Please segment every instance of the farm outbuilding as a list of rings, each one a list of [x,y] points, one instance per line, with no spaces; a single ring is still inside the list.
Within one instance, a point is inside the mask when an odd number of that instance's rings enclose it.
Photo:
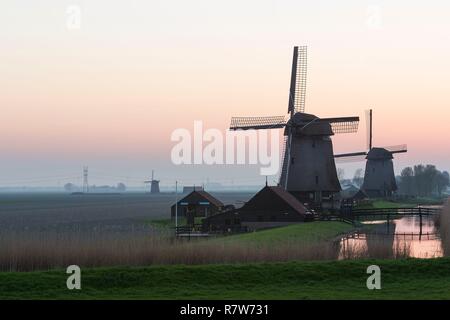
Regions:
[[[190,225],[194,224],[195,217],[208,217],[219,212],[224,208],[224,204],[219,200],[206,191],[200,190],[202,191],[193,191],[178,201],[178,206],[176,209],[176,204],[171,205],[171,215],[173,220],[177,211],[178,217],[187,217],[187,224]]]
[[[245,230],[248,231],[279,226],[313,220],[313,213],[306,208],[298,199],[281,187],[276,186],[266,186],[240,208],[216,214],[203,219],[203,227],[204,231],[221,232],[236,232]]]

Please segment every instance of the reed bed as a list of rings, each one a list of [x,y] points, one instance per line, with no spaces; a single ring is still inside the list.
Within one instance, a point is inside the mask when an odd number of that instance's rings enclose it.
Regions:
[[[448,199],[444,205],[440,215],[439,215],[438,219],[438,223],[436,224],[438,227],[441,239],[441,245],[443,250],[444,256],[450,256],[450,199]]]
[[[369,248],[356,244],[343,248],[340,243],[325,241],[310,243],[295,241],[273,244],[268,243],[260,244],[223,241],[219,238],[214,240],[176,240],[168,234],[160,234],[148,236],[141,235],[96,233],[67,233],[3,233],[0,237],[0,271],[22,271],[45,270],[57,268],[63,268],[73,264],[83,267],[128,266],[140,266],[178,264],[194,265],[198,264],[229,263],[267,262],[301,260],[306,261],[369,258],[403,258],[409,256],[407,248],[392,248],[392,243],[382,241],[374,243]]]

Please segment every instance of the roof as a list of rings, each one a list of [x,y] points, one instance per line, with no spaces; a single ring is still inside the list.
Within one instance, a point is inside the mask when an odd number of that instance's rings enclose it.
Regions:
[[[195,192],[207,199],[209,202],[217,206],[223,206],[224,204],[219,200],[213,196],[209,193],[203,190],[201,191],[193,191]]]
[[[199,202],[197,200],[198,198],[202,198],[208,201],[209,203],[218,207],[221,207],[225,205],[219,200],[207,192],[202,190],[201,191],[195,190],[197,191],[193,191],[178,201],[178,203],[183,202],[188,202],[194,200],[195,203]]]
[[[385,149],[376,147],[377,148],[372,148],[367,154],[366,159],[371,160],[386,160],[393,159],[392,153]]]
[[[316,122],[320,119],[317,116],[310,114],[298,112],[288,121],[288,124],[297,129],[297,133],[304,135],[324,135],[329,136],[334,134],[332,130],[331,126],[329,122]]]
[[[184,186],[183,189],[183,193],[189,193],[193,191],[204,191],[204,190],[203,186]]]
[[[366,192],[365,191],[360,189],[356,194],[354,194],[352,198],[356,200],[360,200],[364,199],[369,198]]]
[[[272,187],[267,187],[296,211],[302,214],[306,214],[308,213],[306,207],[294,196],[283,188],[279,186],[270,186]]]
[[[229,210],[224,211],[206,218],[202,221],[214,219],[223,215],[239,214],[245,212],[250,213],[257,212],[261,210],[277,210],[285,210],[277,202],[277,208],[275,209],[273,207],[274,201],[274,197],[278,198],[294,211],[300,215],[304,216],[306,215],[310,215],[311,213],[297,198],[287,191],[281,187],[275,186],[266,186],[258,192],[247,202],[241,208]]]
[[[359,190],[359,188],[352,184],[346,184],[342,185],[342,191],[349,192],[358,192]]]
[[[262,189],[239,209],[241,211],[251,211],[260,210],[261,208],[266,209],[270,208],[275,201],[271,200],[271,195],[278,198],[288,206],[298,213],[302,215],[309,214],[309,212],[305,206],[294,196],[283,188],[278,186],[266,186]]]

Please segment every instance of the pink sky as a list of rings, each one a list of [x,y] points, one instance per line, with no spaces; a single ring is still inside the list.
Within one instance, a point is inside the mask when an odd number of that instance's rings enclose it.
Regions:
[[[314,4],[262,1],[245,3],[232,1],[218,5],[205,1],[195,1],[188,5],[183,2],[153,2],[135,1],[128,5],[105,1],[76,3],[82,10],[80,30],[71,30],[66,27],[66,7],[73,2],[47,1],[22,7],[18,1],[5,1],[0,6],[1,71],[0,76],[0,151],[2,155],[0,181],[52,175],[56,170],[63,175],[79,171],[84,164],[118,175],[147,176],[154,168],[169,180],[180,175],[192,180],[205,168],[172,168],[170,164],[170,133],[178,127],[191,128],[194,120],[202,120],[206,127],[226,130],[232,115],[282,115],[286,113],[292,50],[293,45],[308,45],[308,79],[306,111],[322,116],[364,115],[364,109],[374,108],[374,145],[408,144],[409,153],[397,156],[396,169],[418,163],[434,163],[441,169],[450,170],[449,134],[450,104],[450,35],[449,6],[444,0],[421,6],[416,2],[399,1],[394,4],[387,1],[345,1],[338,5],[327,1]],[[335,152],[347,152],[365,149],[365,129],[363,120],[359,134],[335,137]],[[242,170],[236,170],[236,180],[243,176]],[[250,169],[245,177],[251,179],[255,172]],[[351,175],[355,167],[351,165],[346,174]],[[222,174],[227,177],[234,174],[232,170]]]

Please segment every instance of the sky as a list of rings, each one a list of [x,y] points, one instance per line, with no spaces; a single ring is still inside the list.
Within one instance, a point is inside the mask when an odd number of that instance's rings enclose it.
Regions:
[[[395,170],[419,163],[432,163],[442,170],[450,170],[449,126],[450,106],[450,2],[440,1],[368,1],[119,1],[3,0],[0,5],[0,185],[46,185],[80,181],[84,164],[88,166],[92,184],[110,184],[122,181],[137,185],[150,177],[152,168],[162,185],[172,185],[176,179],[188,185],[207,181],[238,184],[263,183],[265,178],[259,174],[259,166],[175,165],[171,162],[172,132],[180,127],[192,131],[194,120],[202,120],[204,128],[217,128],[225,134],[232,116],[286,115],[293,45],[308,45],[308,75],[305,111],[321,116],[363,116],[368,107],[374,110],[374,146],[408,144],[408,153],[395,156]],[[365,122],[361,120],[359,133],[333,136],[335,153],[365,150]],[[351,178],[355,169],[364,166],[364,162],[340,165]]]

